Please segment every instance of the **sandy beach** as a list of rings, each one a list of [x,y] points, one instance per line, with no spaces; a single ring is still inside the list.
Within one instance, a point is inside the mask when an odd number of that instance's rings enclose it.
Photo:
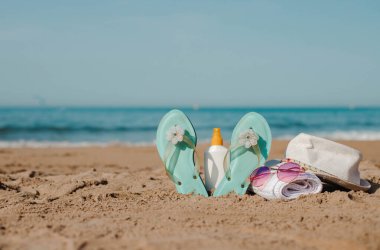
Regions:
[[[348,191],[331,187],[326,188],[323,193],[304,197],[291,201],[268,201],[256,195],[234,196],[211,198],[177,194],[174,187],[165,174],[163,166],[158,157],[155,147],[130,147],[124,146],[65,148],[20,148],[16,149],[4,148],[0,149],[0,249],[114,249],[118,248],[139,249],[354,249],[380,249],[380,141],[344,141],[343,143],[362,151],[364,158],[360,166],[362,176],[373,183],[369,193]],[[282,158],[287,141],[275,141],[269,158]],[[204,150],[207,145],[201,145],[199,149]]]

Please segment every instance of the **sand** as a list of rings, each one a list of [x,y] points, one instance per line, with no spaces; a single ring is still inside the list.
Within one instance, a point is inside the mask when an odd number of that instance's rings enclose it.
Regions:
[[[365,158],[360,167],[363,177],[368,178],[373,186],[369,193],[348,191],[331,187],[320,194],[301,197],[292,201],[268,201],[256,195],[246,195],[242,196],[230,195],[226,197],[214,198],[177,194],[172,184],[167,177],[154,147],[135,147],[119,146],[78,148],[0,149],[0,249],[114,249],[118,248],[139,249],[331,249],[380,249],[380,141],[368,142],[351,142],[343,142],[362,151]],[[283,141],[276,141],[271,152],[272,159],[282,157],[287,142]]]

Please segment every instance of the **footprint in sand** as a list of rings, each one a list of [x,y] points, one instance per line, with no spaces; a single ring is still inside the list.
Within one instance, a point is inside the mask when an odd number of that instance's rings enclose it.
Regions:
[[[34,171],[25,172],[10,176],[4,177],[0,179],[0,188],[4,190],[15,191],[21,194],[24,198],[30,198],[37,199],[36,202],[52,201],[58,199],[63,196],[72,194],[80,189],[93,186],[105,185],[109,184],[107,178],[93,170],[86,172],[73,175],[61,175],[35,178],[36,175]]]

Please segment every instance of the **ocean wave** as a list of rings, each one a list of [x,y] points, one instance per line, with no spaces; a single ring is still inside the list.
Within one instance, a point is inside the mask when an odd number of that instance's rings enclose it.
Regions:
[[[128,132],[153,132],[157,130],[157,126],[116,126],[112,127],[102,126],[59,126],[55,125],[51,126],[47,125],[33,125],[29,126],[0,126],[0,134],[30,133],[36,133],[34,132],[43,133],[47,133],[51,132],[56,133],[73,133],[78,132],[96,133]],[[216,126],[212,125],[208,125],[204,126],[197,126],[197,130],[211,130]],[[219,126],[224,130],[232,130],[235,126]]]
[[[21,133],[51,133],[55,134],[86,133],[90,134],[97,133],[120,133],[143,132],[155,132],[158,126],[148,125],[143,126],[139,125],[119,125],[112,126],[102,125],[34,125],[0,125],[0,135],[9,135]],[[323,130],[332,126],[340,127],[344,127],[348,129],[355,129],[358,127],[365,129],[374,129],[379,127],[380,123],[373,121],[365,121],[351,122],[347,124],[326,124],[321,122],[307,123],[300,121],[275,121],[270,123],[271,130],[285,130],[289,129],[296,130]],[[210,131],[217,125],[213,124],[204,124],[202,125],[196,125],[196,131]],[[230,124],[226,125],[218,125],[224,131],[231,131],[235,128],[234,124]]]

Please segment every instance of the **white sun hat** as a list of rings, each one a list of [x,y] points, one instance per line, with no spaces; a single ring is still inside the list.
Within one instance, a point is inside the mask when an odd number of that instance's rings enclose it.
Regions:
[[[360,190],[367,191],[372,186],[368,181],[360,178],[360,174],[358,169],[362,156],[359,150],[322,138],[302,133],[291,140],[288,145],[286,151],[286,158],[295,161],[301,165],[304,164],[306,169],[313,172],[320,178],[337,184],[345,188],[353,190]]]

